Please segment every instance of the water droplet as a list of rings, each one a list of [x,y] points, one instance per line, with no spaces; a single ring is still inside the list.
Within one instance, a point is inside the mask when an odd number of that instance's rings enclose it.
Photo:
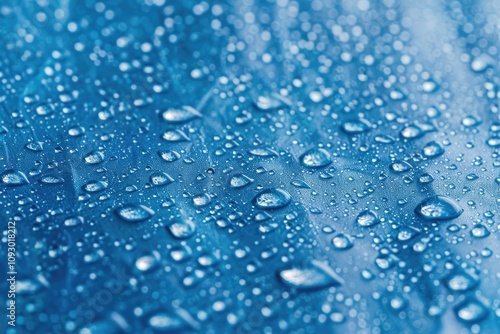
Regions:
[[[196,232],[196,226],[194,222],[192,220],[186,219],[187,220],[182,220],[173,222],[172,224],[168,225],[168,229],[172,236],[177,239],[187,239],[193,236]]]
[[[316,290],[339,285],[344,283],[343,279],[338,276],[332,268],[314,259],[308,266],[297,267],[293,267],[279,271],[278,275],[282,282],[289,287],[301,290]]]
[[[103,152],[99,151],[90,151],[84,158],[85,162],[89,164],[97,164],[101,163],[104,159],[105,157]]]
[[[262,191],[254,197],[252,201],[254,205],[258,208],[263,209],[276,209],[284,207],[288,205],[291,201],[291,197],[289,193],[281,189],[273,188],[271,189],[267,189]]]
[[[181,156],[178,152],[174,151],[162,151],[158,152],[158,154],[164,161],[169,162],[173,162],[178,160]]]
[[[347,121],[343,123],[341,127],[344,132],[348,134],[358,134],[366,132],[370,130],[372,125],[366,120],[362,119],[361,120],[357,120]]]
[[[201,194],[200,194],[193,196],[192,200],[194,205],[198,207],[202,207],[207,205],[211,203],[212,199],[211,198],[208,194],[204,193],[203,193]]]
[[[445,152],[444,148],[438,143],[435,141],[431,141],[424,146],[422,150],[423,155],[429,158],[435,158],[441,155]]]
[[[315,148],[308,150],[300,156],[299,160],[304,167],[311,168],[321,168],[327,166],[332,163],[330,153],[324,149],[320,148]]]
[[[108,187],[108,183],[103,181],[90,181],[83,185],[81,189],[89,193],[94,193],[99,192],[104,190]]]
[[[412,165],[407,162],[403,161],[396,161],[390,165],[391,170],[395,172],[400,173],[406,172],[412,169],[413,168]]]
[[[149,254],[140,257],[135,261],[135,265],[138,270],[142,272],[146,272],[151,270],[155,267],[158,262],[157,257],[153,254]]]
[[[477,224],[471,229],[470,234],[475,238],[484,238],[489,236],[490,234],[489,230],[485,226],[481,224]]]
[[[128,222],[141,222],[149,219],[156,213],[148,207],[142,205],[132,204],[126,204],[116,209],[116,214],[122,219]]]
[[[177,129],[175,130],[168,130],[163,133],[162,138],[168,142],[174,143],[179,142],[190,141],[189,137],[182,131]]]
[[[72,217],[68,217],[64,222],[64,225],[70,227],[80,225],[84,223],[84,218],[81,216],[70,216]]]
[[[447,288],[453,291],[459,292],[463,292],[471,290],[475,288],[479,283],[479,279],[476,277],[474,277],[465,272],[458,270],[451,273],[444,278],[443,277],[443,282]]]
[[[275,151],[271,149],[267,148],[253,148],[255,149],[251,149],[248,151],[252,156],[267,157],[278,156],[278,153]]]
[[[368,210],[364,210],[366,211],[362,211],[357,217],[356,220],[357,224],[363,227],[370,227],[380,223],[380,221],[377,215],[374,211]]]
[[[254,180],[247,176],[243,174],[235,174],[230,180],[230,186],[233,188],[241,188],[246,186],[253,182]]]
[[[60,177],[52,175],[44,175],[39,181],[40,183],[47,184],[59,184],[64,183],[64,179]]]
[[[14,170],[13,169],[9,169],[0,174],[0,177],[3,185],[8,186],[21,186],[29,183],[29,182],[26,176],[23,172]]]
[[[340,250],[346,250],[352,248],[354,244],[353,243],[353,237],[347,234],[341,233],[340,233],[332,239],[332,242],[335,249]]]
[[[468,298],[453,308],[458,319],[466,323],[474,323],[479,322],[483,320],[487,317],[488,313],[487,309],[482,303],[477,300],[473,298]]]
[[[298,188],[310,189],[310,187],[305,181],[299,180],[292,180],[290,184]]]
[[[256,100],[254,100],[254,105],[256,109],[261,111],[268,112],[276,110],[281,109],[292,104],[284,97],[280,95],[276,94],[272,94],[269,96],[258,96]]]
[[[162,114],[163,119],[167,122],[172,124],[179,123],[183,123],[188,122],[196,118],[203,117],[197,110],[190,106],[183,106],[178,109],[173,108],[169,109]]]
[[[450,220],[456,218],[462,214],[463,210],[455,201],[448,197],[442,196],[432,196],[422,201],[415,209],[415,213],[426,220],[433,221],[433,220],[437,221]]]
[[[149,325],[153,330],[161,332],[166,332],[168,333],[173,332],[177,332],[181,330],[186,327],[186,323],[179,318],[174,316],[169,315],[165,313],[157,313],[150,317],[148,321]]]
[[[155,172],[153,172],[150,176],[150,182],[155,186],[163,186],[168,185],[174,182],[174,179],[166,173],[159,171]]]
[[[473,127],[478,125],[482,122],[475,117],[476,116],[468,115],[463,118],[461,122],[465,127]]]

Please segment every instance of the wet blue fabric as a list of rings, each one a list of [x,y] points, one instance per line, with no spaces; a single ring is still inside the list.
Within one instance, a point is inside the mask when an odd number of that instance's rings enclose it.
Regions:
[[[5,0],[0,5],[0,139],[0,221],[2,225],[1,280],[9,279],[10,225],[15,226],[15,327],[8,323],[9,287],[1,284],[2,316],[0,332],[13,333],[491,333],[500,332],[498,191],[500,183],[499,52],[500,2],[493,0],[467,1],[417,1],[235,0],[229,1],[97,0]]]

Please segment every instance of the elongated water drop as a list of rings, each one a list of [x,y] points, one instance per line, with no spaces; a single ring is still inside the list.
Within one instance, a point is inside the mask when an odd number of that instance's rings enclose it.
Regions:
[[[153,210],[145,206],[136,204],[126,204],[122,206],[117,208],[115,212],[119,217],[125,221],[130,222],[141,222],[150,219],[155,213]]]
[[[280,279],[286,286],[300,290],[316,290],[326,288],[332,286],[340,285],[344,283],[343,279],[337,275],[333,269],[327,265],[314,259],[309,265],[304,266],[292,267],[279,271],[278,275]]]
[[[179,123],[183,123],[188,122],[194,119],[203,116],[197,110],[190,106],[183,106],[180,108],[171,108],[163,112],[162,116],[165,121],[172,124]]]
[[[24,185],[29,183],[29,182],[26,176],[23,172],[12,169],[9,169],[0,174],[1,183],[6,186],[19,186]]]

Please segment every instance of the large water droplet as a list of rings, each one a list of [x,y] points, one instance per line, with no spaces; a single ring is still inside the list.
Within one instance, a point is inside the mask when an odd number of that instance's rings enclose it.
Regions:
[[[356,120],[348,121],[344,122],[341,126],[342,129],[345,133],[355,135],[353,134],[358,134],[366,132],[370,130],[371,128],[371,124],[366,120],[362,119],[360,120]]]
[[[196,118],[203,117],[197,110],[190,106],[183,106],[179,109],[173,108],[169,109],[162,114],[163,119],[167,122],[175,124],[176,123],[182,123],[190,121]]]
[[[424,146],[422,150],[423,155],[427,157],[428,158],[435,158],[441,155],[445,152],[444,148],[438,143],[435,141],[431,141]]]
[[[90,151],[84,158],[85,162],[89,164],[97,164],[101,163],[104,159],[104,153],[100,151]]]
[[[103,181],[89,181],[84,185],[82,186],[82,190],[83,190],[90,193],[94,193],[102,191],[106,189],[108,185],[108,183]]]
[[[23,172],[12,169],[9,169],[0,174],[0,178],[3,185],[8,186],[19,186],[24,185],[29,183],[29,182],[26,176]]]
[[[158,152],[158,154],[164,161],[169,162],[173,162],[178,160],[181,156],[178,152],[174,151],[162,151]]]
[[[356,220],[357,224],[363,227],[370,227],[375,225],[379,223],[380,221],[377,215],[374,211],[368,210],[364,210],[366,211],[362,211],[357,217]]]
[[[175,181],[172,177],[165,173],[160,171],[156,171],[158,172],[153,172],[150,176],[150,182],[155,186],[162,186],[170,184]]]
[[[128,222],[139,222],[147,220],[151,218],[155,213],[153,210],[145,206],[136,204],[126,204],[116,209],[116,214],[122,219]]]
[[[178,332],[179,331],[186,327],[186,323],[178,317],[166,314],[167,313],[157,313],[150,317],[148,321],[149,325],[153,330],[164,333]]]
[[[276,94],[272,94],[269,96],[258,96],[254,101],[254,105],[256,108],[258,110],[266,112],[272,111],[283,108],[290,105],[291,103],[284,97],[280,95]]]
[[[333,238],[332,243],[335,249],[340,250],[346,250],[352,248],[354,244],[353,243],[353,237],[347,234],[341,233],[339,234]]]
[[[332,268],[325,264],[314,259],[309,265],[300,267],[293,267],[279,271],[278,273],[279,277],[284,284],[292,288],[300,290],[316,290],[338,285],[345,283],[342,278],[338,276]]]
[[[443,282],[447,288],[453,291],[462,292],[471,290],[475,288],[479,283],[479,279],[461,270],[458,270],[451,273],[444,278]]]
[[[291,199],[290,194],[286,191],[281,189],[273,188],[271,189],[267,189],[262,191],[254,197],[252,201],[255,206],[261,209],[276,209],[281,208],[286,206],[290,203]]]
[[[299,157],[300,161],[303,166],[309,168],[319,168],[327,166],[332,163],[330,153],[322,148],[314,148],[309,150],[308,150]]]
[[[177,130],[168,130],[163,133],[162,137],[165,141],[173,143],[180,142],[189,141],[190,139],[183,131],[175,129]]]
[[[426,220],[432,221],[435,220],[435,221],[450,220],[456,218],[462,214],[463,210],[455,201],[448,197],[442,196],[431,196],[420,203],[415,209],[415,213]]]
[[[483,320],[487,317],[488,313],[487,309],[482,303],[477,300],[473,298],[468,298],[453,308],[458,319],[466,323],[475,323]]]
[[[247,176],[243,174],[235,174],[230,180],[230,186],[234,188],[241,188],[246,186],[253,182],[254,180]]]
[[[173,222],[172,224],[168,225],[168,229],[172,236],[177,239],[187,239],[191,237],[195,234],[196,230],[196,226],[194,222],[192,220],[186,219],[187,220],[182,220]]]

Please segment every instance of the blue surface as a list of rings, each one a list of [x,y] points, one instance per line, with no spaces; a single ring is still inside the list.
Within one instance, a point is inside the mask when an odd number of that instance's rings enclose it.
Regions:
[[[17,321],[15,329],[1,321],[0,332],[25,333],[500,333],[499,156],[500,139],[499,42],[500,2],[493,0],[467,1],[355,1],[287,0],[181,1],[7,0],[0,3],[0,141],[0,220],[4,229],[0,258],[7,264],[7,222],[17,222]],[[0,300],[7,302],[3,284]]]

